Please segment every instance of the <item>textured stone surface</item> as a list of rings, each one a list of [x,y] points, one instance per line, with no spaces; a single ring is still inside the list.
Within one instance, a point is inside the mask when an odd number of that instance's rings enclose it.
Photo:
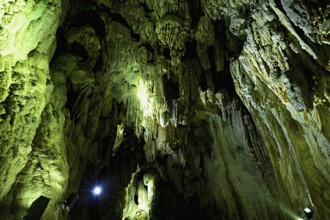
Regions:
[[[63,191],[62,184],[67,177],[63,171],[65,164],[60,163],[64,160],[63,149],[56,144],[63,144],[63,140],[58,140],[57,131],[62,132],[61,124],[65,121],[55,120],[52,115],[52,107],[49,103],[54,86],[50,79],[49,70],[49,64],[55,49],[55,35],[59,22],[61,7],[61,1],[40,2],[28,1],[2,1],[0,8],[1,22],[0,34],[1,38],[0,49],[0,71],[1,76],[0,103],[1,115],[0,144],[1,148],[0,155],[0,181],[2,186],[0,191],[1,215],[6,219],[13,219],[24,214],[24,210],[30,205],[35,198],[35,194],[43,193],[47,196],[54,195]]]
[[[325,189],[320,190],[322,183],[329,182],[329,173],[325,167],[329,167],[329,134],[325,127],[328,122],[327,117],[329,113],[327,94],[328,86],[323,87],[318,81],[328,78],[326,63],[322,63],[323,58],[317,57],[330,57],[327,53],[325,54],[309,41],[300,36],[295,30],[293,26],[299,19],[297,14],[284,13],[272,3],[270,7],[265,5],[262,9],[257,10],[255,20],[247,29],[248,35],[247,40],[241,54],[236,61],[232,62],[231,68],[237,92],[253,116],[260,131],[264,136],[264,140],[272,158],[279,181],[287,188],[289,198],[295,208],[302,203],[315,206],[319,218],[326,218],[326,212],[320,210],[328,210],[326,203],[329,199],[329,192]],[[279,32],[275,27],[282,28],[288,32]],[[300,18],[302,23],[305,18]]]
[[[308,205],[314,212],[314,219],[326,219],[330,214],[329,204],[330,200],[330,131],[328,127],[330,115],[330,45],[330,4],[325,2],[296,0],[230,1],[204,0],[200,1],[150,0],[110,1],[106,0],[42,1],[6,1],[0,4],[0,213],[3,219],[17,219],[24,215],[33,201],[42,194],[51,199],[42,219],[297,219]],[[61,205],[72,192],[79,192],[80,200],[70,213],[61,209]],[[97,200],[91,197],[91,189],[97,183],[102,183],[105,194]]]

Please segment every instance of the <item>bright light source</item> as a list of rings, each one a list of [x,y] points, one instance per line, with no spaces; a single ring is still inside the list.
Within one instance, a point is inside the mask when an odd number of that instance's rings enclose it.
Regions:
[[[309,208],[305,208],[304,210],[305,216],[309,219],[311,219],[313,216],[313,211]]]
[[[305,208],[304,211],[307,213],[311,213],[311,210],[309,208]]]
[[[96,195],[100,195],[102,192],[102,188],[100,186],[96,186],[93,190],[93,194]]]
[[[299,217],[299,218],[296,219],[298,220],[303,220],[303,219]]]

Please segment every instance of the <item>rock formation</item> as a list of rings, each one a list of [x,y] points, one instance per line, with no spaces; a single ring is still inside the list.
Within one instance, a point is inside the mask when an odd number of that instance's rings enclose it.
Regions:
[[[304,216],[304,208],[311,208],[314,219],[327,220],[330,215],[330,55],[330,4],[326,1],[304,0],[191,0],[92,0],[2,0],[0,6],[0,219],[19,219],[27,213],[32,203],[41,195],[51,199],[42,216],[43,220],[88,219],[162,220],[169,219],[295,219]],[[79,193],[79,200],[70,212],[61,206],[71,193]],[[97,184],[102,185],[104,194],[92,197],[91,190]]]

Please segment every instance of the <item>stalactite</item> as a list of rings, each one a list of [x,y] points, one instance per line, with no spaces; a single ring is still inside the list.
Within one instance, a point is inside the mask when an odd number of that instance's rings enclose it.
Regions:
[[[325,1],[280,0],[253,1],[243,0],[220,1],[212,0],[191,1],[185,0],[133,0],[117,1],[95,0],[93,4],[88,1],[18,1],[4,0],[0,7],[0,177],[3,185],[0,191],[0,214],[3,219],[16,219],[25,214],[34,199],[42,194],[52,199],[43,217],[49,219],[68,219],[68,214],[54,209],[73,192],[78,192],[82,198],[69,216],[73,219],[86,219],[90,216],[101,219],[282,219],[303,217],[298,212],[309,205],[316,219],[326,219],[329,215],[328,199],[330,134],[329,121],[329,4]],[[104,181],[105,188],[98,207],[94,207],[83,197],[95,178]]]

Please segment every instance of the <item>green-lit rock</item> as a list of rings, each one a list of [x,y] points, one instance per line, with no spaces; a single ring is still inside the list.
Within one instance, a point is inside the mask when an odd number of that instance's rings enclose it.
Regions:
[[[24,215],[33,201],[41,195],[51,198],[42,219],[110,219],[295,219],[302,216],[304,207],[312,208],[315,219],[326,219],[330,214],[328,205],[330,200],[330,142],[329,115],[330,103],[329,3],[313,1],[250,1],[244,0],[226,1],[204,0],[200,1],[150,0],[110,1],[106,0],[86,1],[18,1],[5,0],[0,6],[0,211],[2,219],[18,219]],[[91,189],[97,182],[102,183],[104,192],[96,209],[91,202]],[[72,192],[77,192],[81,198],[70,213],[62,209],[62,204]]]

